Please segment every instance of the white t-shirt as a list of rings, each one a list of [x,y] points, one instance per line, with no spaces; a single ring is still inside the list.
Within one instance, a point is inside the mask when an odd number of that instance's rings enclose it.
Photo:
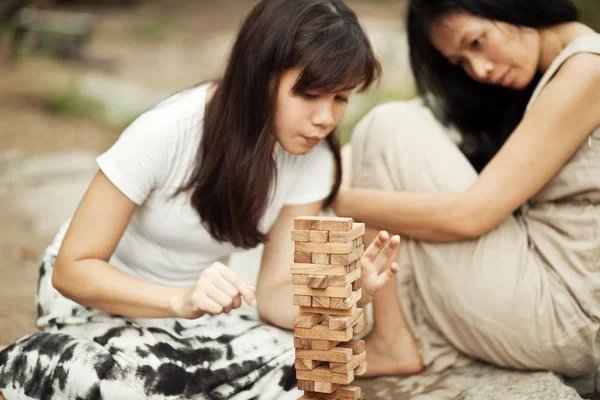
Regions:
[[[188,192],[172,198],[174,191],[185,183],[193,167],[202,133],[205,102],[208,84],[176,94],[140,116],[124,131],[118,140],[109,150],[98,157],[97,162],[101,170],[118,189],[139,206],[132,218],[110,261],[113,266],[131,275],[153,282],[171,286],[186,287],[193,285],[202,271],[218,260],[226,264],[232,252],[240,250],[229,244],[215,241],[201,223],[197,213],[190,204]],[[265,233],[271,228],[283,206],[314,203],[327,197],[333,184],[334,168],[333,155],[324,141],[306,155],[298,156],[285,152],[278,144],[275,150],[277,165],[277,178],[268,206],[259,227]]]

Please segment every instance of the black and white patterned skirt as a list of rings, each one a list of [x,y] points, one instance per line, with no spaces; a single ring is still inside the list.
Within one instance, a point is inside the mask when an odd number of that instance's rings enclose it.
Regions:
[[[206,315],[196,320],[174,319],[137,319],[120,317],[82,306],[62,296],[51,285],[52,270],[64,230],[57,237],[54,244],[47,249],[41,266],[37,297],[38,319],[36,323],[40,331],[24,337],[0,353],[0,391],[7,400],[20,399],[256,399],[296,399],[303,394],[296,389],[294,362],[293,333],[266,324],[258,320],[255,309],[241,308],[220,316]]]

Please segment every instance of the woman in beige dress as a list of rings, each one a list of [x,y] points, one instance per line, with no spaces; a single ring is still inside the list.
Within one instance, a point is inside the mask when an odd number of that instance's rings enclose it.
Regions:
[[[367,341],[369,375],[416,373],[426,367],[438,371],[474,358],[508,368],[549,370],[575,377],[596,368],[600,361],[600,35],[578,21],[577,10],[570,0],[411,0],[408,29],[412,65],[421,99],[380,105],[359,122],[353,137],[351,186],[342,190],[333,205],[336,213],[366,222],[374,231],[385,229],[403,236],[399,279],[381,292],[373,304],[374,325]],[[466,157],[473,148],[488,158]],[[452,133],[461,132],[463,141],[456,146]]]

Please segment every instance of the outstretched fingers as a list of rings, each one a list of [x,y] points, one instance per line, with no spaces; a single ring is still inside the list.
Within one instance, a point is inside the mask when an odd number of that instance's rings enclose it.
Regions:
[[[397,262],[393,262],[390,266],[390,268],[389,268],[379,275],[377,279],[377,288],[381,288],[387,284],[392,278],[394,278],[399,271],[399,265]]]
[[[380,232],[365,252],[362,259],[363,264],[367,264],[379,274],[386,271],[385,266],[389,265],[397,259],[401,240],[399,236],[395,235],[390,238],[389,234],[385,231],[380,231]]]
[[[388,240],[383,248],[379,253],[376,259],[375,258],[375,263],[378,269],[379,273],[383,273],[382,268],[387,265],[397,260],[399,252],[401,240],[399,235],[394,235]]]
[[[374,263],[377,257],[384,248],[386,244],[389,239],[389,234],[385,231],[380,231],[376,238],[372,242],[368,247],[364,253],[362,257],[364,261],[368,261],[369,262]]]

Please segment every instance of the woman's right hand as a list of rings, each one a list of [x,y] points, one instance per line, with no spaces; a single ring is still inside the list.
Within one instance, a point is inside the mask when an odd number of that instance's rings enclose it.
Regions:
[[[256,307],[256,289],[242,279],[240,275],[236,273],[223,264],[217,262],[213,264],[207,269],[203,271],[193,287],[187,289],[180,294],[175,296],[171,300],[171,307],[178,318],[194,319],[202,316],[207,313],[215,315],[224,313],[228,313],[232,310],[240,307],[242,297],[248,305]]]

